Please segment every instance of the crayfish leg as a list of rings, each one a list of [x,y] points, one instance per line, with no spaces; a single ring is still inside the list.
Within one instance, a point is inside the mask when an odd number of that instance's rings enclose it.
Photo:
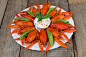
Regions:
[[[14,28],[19,27],[17,25],[13,25],[11,26],[7,26],[7,28]]]
[[[66,40],[62,37],[62,36],[58,36],[61,37],[57,39],[64,41]]]
[[[25,14],[23,13],[27,14],[27,12],[25,11],[21,11],[23,12],[16,13],[16,17],[21,17],[21,14]]]
[[[19,28],[18,28],[14,30],[10,33],[10,35],[17,32],[17,31],[21,29]]]
[[[58,6],[57,7],[56,5],[55,10],[57,10]]]
[[[54,10],[48,13],[49,14],[53,17],[56,13],[58,11]]]
[[[59,15],[61,12],[61,7],[58,12]]]
[[[28,49],[33,46],[33,43],[34,45],[37,41],[36,39],[35,41],[30,44],[30,45],[25,48]],[[27,45],[27,44],[26,43],[26,45]]]
[[[22,45],[24,45],[25,39],[27,37],[25,37],[22,39],[21,40]]]
[[[40,9],[40,6],[37,4],[36,3],[37,10]]]
[[[15,38],[17,39],[13,39],[16,40],[20,40],[20,38]]]
[[[11,23],[6,26],[9,27],[9,25],[14,24],[15,21],[11,22]],[[17,20],[16,19],[16,21],[17,21]]]
[[[75,28],[75,26],[74,26],[69,23],[67,23],[68,27],[73,28]]]
[[[43,47],[42,46],[40,40],[38,41],[39,47],[44,54],[44,52]]]
[[[43,43],[43,47],[46,47],[46,43]]]
[[[64,30],[64,32],[66,32],[71,33],[76,31],[77,29],[76,28],[74,29]]]
[[[27,10],[31,11],[32,6],[29,6],[31,7]]]
[[[39,4],[36,4],[37,8],[37,10],[40,14],[40,8]]]
[[[19,13],[16,13],[16,17],[21,17],[17,14]]]
[[[63,43],[63,42],[56,38],[54,38],[58,44],[66,48],[70,48],[68,46]]]
[[[62,32],[61,34],[65,37],[70,44],[72,44],[66,35]]]
[[[49,42],[45,51],[46,52],[51,48],[51,44],[50,46]]]
[[[33,46],[33,42],[28,46],[25,48],[28,49]]]
[[[48,1],[48,8],[52,7],[51,6],[51,4],[49,0]]]
[[[38,32],[36,38],[37,39],[39,39],[40,38]]]

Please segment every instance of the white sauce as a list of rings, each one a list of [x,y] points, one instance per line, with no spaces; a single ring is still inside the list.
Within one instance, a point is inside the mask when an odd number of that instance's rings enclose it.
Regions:
[[[38,18],[35,18],[34,23],[35,26],[39,28],[46,28],[50,25],[51,21],[49,18],[45,19],[41,19],[43,20],[38,22]]]

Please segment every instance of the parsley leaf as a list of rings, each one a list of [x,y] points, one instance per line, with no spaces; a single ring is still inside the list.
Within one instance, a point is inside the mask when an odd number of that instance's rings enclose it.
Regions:
[[[44,16],[44,19],[51,17],[51,15],[47,14]]]
[[[44,15],[43,14],[41,15],[37,10],[36,12],[36,17],[38,18],[38,22],[41,21],[43,20],[41,19],[46,19],[52,16],[48,14]]]

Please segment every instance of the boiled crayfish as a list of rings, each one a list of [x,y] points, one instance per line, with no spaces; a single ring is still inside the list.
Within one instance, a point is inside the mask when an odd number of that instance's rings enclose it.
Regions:
[[[20,20],[15,20],[6,26],[8,27],[6,28],[14,28],[19,27],[24,28],[28,26],[33,26],[35,25],[31,22],[24,21]],[[16,24],[14,25],[8,26],[11,24]]]
[[[16,17],[26,18],[25,19],[27,20],[21,19],[17,19],[12,22],[6,26],[8,27],[6,28],[17,28],[11,32],[10,35],[14,33],[18,33],[16,34],[21,35],[20,38],[13,39],[16,40],[21,40],[22,45],[26,45],[26,49],[28,49],[33,46],[37,41],[39,46],[39,47],[42,52],[44,53],[43,47],[44,48],[46,48],[45,52],[46,52],[52,47],[50,43],[49,44],[49,40],[48,34],[47,30],[50,31],[51,35],[49,35],[50,36],[52,35],[53,42],[52,42],[53,44],[55,40],[59,45],[60,45],[66,48],[70,48],[62,42],[66,39],[70,44],[72,44],[64,32],[71,33],[77,30],[74,26],[69,23],[65,23],[61,21],[57,22],[57,20],[62,19],[67,20],[65,19],[70,19],[72,15],[72,12],[61,12],[61,8],[58,10],[57,11],[58,6],[57,6],[51,10],[49,13],[48,10],[51,9],[51,5],[50,1],[47,2],[42,5],[42,8],[40,8],[40,5],[36,4],[36,6],[37,8],[34,7],[35,4],[34,2],[34,5],[31,6],[30,4],[30,9],[29,7],[28,11],[24,11],[17,13],[16,12]],[[44,15],[42,17],[48,14],[51,15],[50,20],[51,18],[51,23],[49,27],[46,29],[41,29],[40,32],[35,28],[33,22],[34,24],[34,19],[35,19],[37,15],[36,14],[37,10],[40,14]],[[60,35],[62,35],[66,38],[64,40],[64,38]],[[26,2],[24,0],[22,1]],[[28,2],[27,4],[29,5]],[[23,34],[23,38],[22,36]],[[27,21],[28,20],[30,21]],[[30,45],[27,45],[28,44]]]
[[[61,31],[66,32],[72,33],[73,32],[77,30],[74,26],[69,23],[57,22],[56,23],[52,23],[51,22],[50,27],[55,28]]]

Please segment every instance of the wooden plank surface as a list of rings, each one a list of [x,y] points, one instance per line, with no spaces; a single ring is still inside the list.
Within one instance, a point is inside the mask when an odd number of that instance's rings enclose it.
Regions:
[[[6,5],[7,5],[8,0],[0,0],[0,27],[1,27],[1,23],[6,9]],[[3,37],[4,36],[3,34],[5,33],[2,30],[0,30],[0,57],[1,57],[2,54],[2,50],[4,46],[4,38]],[[5,27],[4,27],[5,28]],[[4,30],[4,29],[3,29]],[[3,36],[2,35],[3,35]]]
[[[0,0],[0,26],[4,15],[4,13],[6,9],[6,7],[8,0]]]
[[[83,3],[81,4],[85,3],[86,5],[86,0],[68,0],[69,2],[69,4],[80,4]]]
[[[39,53],[40,53],[39,51],[27,50],[23,47],[22,47],[13,40],[12,36],[9,36],[10,32],[10,29],[8,29],[4,26],[1,26],[0,33],[0,44],[1,42],[0,47],[0,57],[11,57],[9,56],[14,57],[39,57]],[[4,19],[3,20],[2,25],[6,25],[10,23],[10,21],[11,23],[15,15],[10,9],[10,8],[14,9],[12,10],[17,13],[18,12],[19,12],[29,6],[25,3],[24,2],[23,0],[9,0],[8,3],[7,8],[6,5],[7,3],[6,2],[8,1],[4,0],[2,1],[6,1],[4,6],[3,11],[0,12],[2,12],[2,16],[0,16],[1,19],[0,20]],[[82,31],[82,35],[83,34],[84,35],[86,30],[85,31],[86,20],[85,22],[86,14],[85,16],[86,12],[86,7],[85,9],[86,5],[84,4],[79,4],[71,3],[71,1],[69,0],[69,7],[70,11],[72,11],[76,9],[80,9],[80,10],[73,13],[73,17],[75,22],[76,28],[77,28]],[[68,49],[61,47],[51,50],[44,54],[42,53],[41,52],[40,57],[74,57],[73,47],[71,47]],[[81,32],[79,31],[75,32],[75,35],[74,35],[77,47],[78,56],[81,57],[86,57],[86,56],[85,52],[86,54],[85,47],[86,45],[84,40],[86,40],[86,37],[84,36],[83,36],[80,34]],[[68,4],[67,0],[50,0],[51,4],[57,6],[57,5],[61,8],[67,11],[68,11]],[[34,4],[35,1],[37,4],[42,4],[46,2],[46,0],[24,0],[27,2],[32,5]],[[1,11],[2,9],[0,8]],[[5,10],[6,8],[6,12]],[[5,15],[4,13],[5,11]]]
[[[4,26],[1,26],[0,35],[0,57],[19,57],[20,47],[20,45],[15,42],[12,37],[13,36],[9,36],[10,32],[10,29],[8,29]],[[10,21],[11,23],[15,15],[15,13],[14,13],[10,10],[11,8],[16,12],[18,12],[24,9],[25,6],[26,8],[27,4],[23,3],[23,1],[19,0],[9,0],[8,3],[7,7],[3,20],[2,25],[6,25],[10,23]]]
[[[76,28],[79,30],[77,31],[76,31],[74,36],[75,38],[77,49],[78,57],[86,57],[86,40],[85,42],[86,38],[86,35],[85,37],[86,31],[86,4],[70,4],[69,7],[70,7],[70,11],[72,11],[76,9],[80,9],[79,10],[73,13],[73,17],[75,22]]]

